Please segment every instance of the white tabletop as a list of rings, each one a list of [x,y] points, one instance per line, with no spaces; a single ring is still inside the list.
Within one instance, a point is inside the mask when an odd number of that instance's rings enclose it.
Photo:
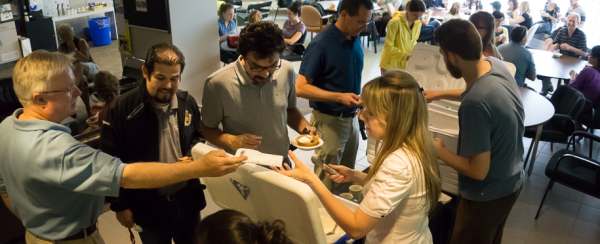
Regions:
[[[72,19],[81,17],[85,17],[93,15],[102,14],[108,12],[113,12],[115,8],[111,7],[107,7],[105,8],[99,8],[93,11],[88,11],[83,13],[79,13],[72,15],[67,15],[58,17],[54,17],[52,18],[54,22],[62,21]]]

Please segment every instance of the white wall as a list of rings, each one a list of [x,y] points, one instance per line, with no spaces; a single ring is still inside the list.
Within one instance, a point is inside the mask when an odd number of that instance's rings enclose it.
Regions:
[[[216,1],[182,0],[169,0],[169,6],[171,21],[172,39],[172,43],[182,51],[186,59],[186,65],[179,88],[183,90],[187,90],[196,100],[200,105],[202,100],[203,87],[206,79],[210,74],[219,69],[220,65],[220,58],[218,38],[217,18],[214,14],[217,8]]]

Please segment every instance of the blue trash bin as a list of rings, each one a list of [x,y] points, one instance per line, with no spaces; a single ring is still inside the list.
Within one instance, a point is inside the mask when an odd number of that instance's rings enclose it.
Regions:
[[[90,35],[91,33],[92,41],[94,46],[103,46],[111,44],[111,36],[110,21],[110,17],[101,17],[97,18],[89,19]]]

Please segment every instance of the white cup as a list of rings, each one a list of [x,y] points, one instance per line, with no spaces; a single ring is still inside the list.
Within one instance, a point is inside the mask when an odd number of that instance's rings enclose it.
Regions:
[[[353,195],[350,193],[343,193],[338,196],[345,198],[349,200],[353,200]]]

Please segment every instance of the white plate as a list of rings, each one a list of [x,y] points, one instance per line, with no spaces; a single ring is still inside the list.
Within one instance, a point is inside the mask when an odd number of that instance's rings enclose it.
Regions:
[[[299,149],[306,151],[315,150],[313,149],[320,148],[324,143],[324,142],[320,137],[319,139],[319,143],[317,145],[309,147],[301,146],[297,144],[296,139],[297,138],[292,138],[290,142],[293,145]]]

